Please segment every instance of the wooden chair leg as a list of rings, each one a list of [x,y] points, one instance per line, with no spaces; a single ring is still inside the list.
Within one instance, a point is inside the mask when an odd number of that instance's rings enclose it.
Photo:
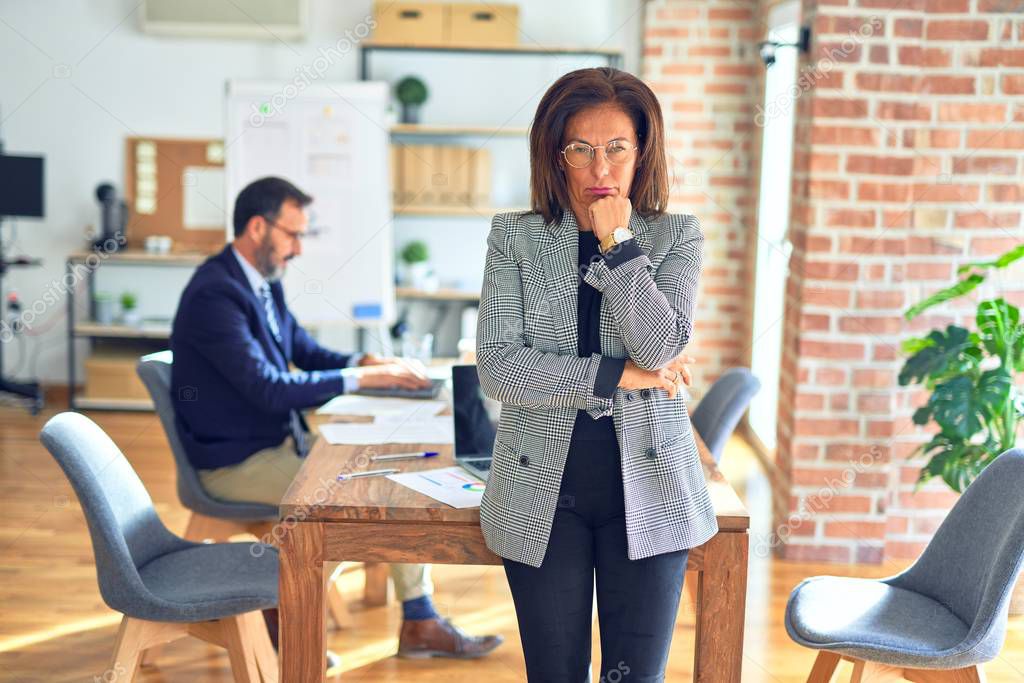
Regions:
[[[697,585],[699,578],[699,572],[695,571],[686,571],[684,579],[684,588],[695,611],[696,611],[697,601]]]
[[[255,611],[244,614],[239,617],[243,622],[254,653],[258,669],[263,683],[278,683],[279,670],[277,654],[273,647],[261,612]]]
[[[221,619],[219,623],[230,659],[233,676],[236,683],[260,683],[260,669],[258,665],[253,639],[254,633],[246,614],[234,617]]]
[[[807,683],[830,683],[833,674],[840,660],[840,654],[824,650],[819,652],[811,671],[807,679]]]
[[[854,665],[853,672],[850,679],[851,683],[902,683],[904,680],[904,669],[873,662],[856,659],[852,659]]]
[[[329,613],[337,629],[345,629],[352,627],[352,620],[350,612],[337,584],[337,580],[341,575],[343,568],[342,563],[324,563],[328,565],[334,564],[332,569],[325,565],[325,596]]]
[[[100,678],[129,682],[134,680],[144,652],[187,635],[187,626],[183,624],[152,622],[123,616],[109,668]]]
[[[388,602],[388,581],[390,569],[388,563],[366,562],[364,566],[365,575],[364,602],[368,607],[385,606]]]
[[[937,670],[905,669],[903,673],[906,680],[916,683],[985,683],[986,679],[984,672],[980,665],[954,670]]]
[[[155,645],[145,650],[142,654],[140,665],[143,667],[151,667],[156,665],[156,660],[163,655],[162,654],[164,645]]]

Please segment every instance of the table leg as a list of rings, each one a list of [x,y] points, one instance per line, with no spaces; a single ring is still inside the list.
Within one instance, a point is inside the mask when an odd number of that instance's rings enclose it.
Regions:
[[[748,533],[719,532],[704,547],[705,554],[702,570],[699,574],[697,593],[696,637],[693,680],[698,683],[740,683],[743,649],[745,602],[747,583]]]
[[[282,683],[323,683],[325,674],[325,619],[323,561],[323,529],[320,523],[296,522],[284,535],[280,543],[279,610],[279,652]]]

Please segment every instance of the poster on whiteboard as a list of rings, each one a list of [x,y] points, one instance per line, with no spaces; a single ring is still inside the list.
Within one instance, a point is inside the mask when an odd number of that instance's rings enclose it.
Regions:
[[[282,282],[291,312],[303,323],[344,323],[356,326],[393,322],[395,305],[392,250],[391,174],[388,165],[390,140],[385,115],[388,99],[388,84],[380,82],[315,83],[300,90],[292,83],[228,82],[226,90],[225,192],[231,208],[239,191],[252,181],[267,176],[284,177],[315,199],[309,208],[310,223],[302,254],[288,263]],[[229,241],[233,236],[229,211],[227,229]]]

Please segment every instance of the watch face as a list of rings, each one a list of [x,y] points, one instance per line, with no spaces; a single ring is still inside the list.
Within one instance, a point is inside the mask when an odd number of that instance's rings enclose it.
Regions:
[[[628,229],[623,227],[619,227],[614,230],[613,234],[617,242],[624,241],[628,239],[632,236]]]

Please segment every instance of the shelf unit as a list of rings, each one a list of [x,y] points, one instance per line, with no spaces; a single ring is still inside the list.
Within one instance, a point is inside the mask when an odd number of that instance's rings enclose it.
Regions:
[[[195,268],[206,259],[209,255],[196,253],[153,254],[138,250],[126,250],[121,252],[107,253],[96,251],[82,251],[70,254],[66,260],[66,277],[68,282],[75,282],[76,286],[69,287],[67,299],[68,389],[69,409],[130,410],[152,410],[153,406],[151,400],[128,397],[103,397],[77,396],[75,380],[77,376],[78,360],[76,352],[76,339],[89,339],[90,349],[95,349],[97,343],[114,343],[135,340],[143,344],[152,344],[170,339],[170,325],[165,323],[157,324],[146,324],[136,327],[114,324],[103,324],[95,322],[95,273],[99,268],[121,265],[140,265],[154,267]],[[89,307],[89,315],[87,320],[79,320],[76,308],[76,295],[78,274],[83,265],[86,269],[85,276]]]
[[[396,297],[411,300],[438,301],[443,301],[477,303],[479,300],[479,292],[466,291],[450,288],[440,288],[434,291],[421,290],[409,287],[396,287]]]
[[[424,124],[394,124],[390,129],[391,135],[418,136],[454,136],[521,137],[528,135],[528,129],[523,127],[477,126]]]

